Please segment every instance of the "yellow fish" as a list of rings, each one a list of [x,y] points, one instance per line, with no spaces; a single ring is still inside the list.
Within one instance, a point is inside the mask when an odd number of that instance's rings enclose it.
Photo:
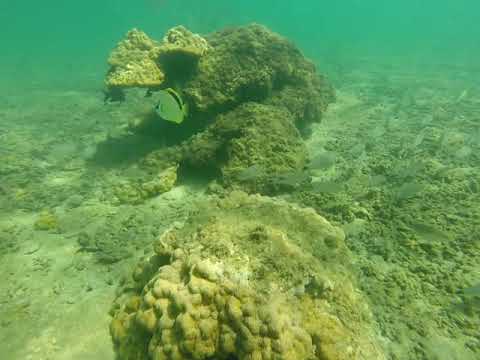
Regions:
[[[170,88],[169,88],[156,92],[154,96],[158,99],[155,109],[156,114],[161,118],[168,121],[178,124],[182,123],[188,113],[187,107],[177,92]]]

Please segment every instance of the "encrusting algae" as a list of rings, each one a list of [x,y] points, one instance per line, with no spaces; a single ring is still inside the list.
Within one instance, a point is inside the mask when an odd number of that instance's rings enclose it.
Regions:
[[[312,123],[319,122],[323,113],[335,97],[333,89],[325,78],[316,72],[315,66],[288,40],[257,24],[220,31],[203,37],[192,33],[183,27],[176,27],[168,31],[164,38],[157,43],[138,30],[131,30],[113,51],[109,61],[111,68],[106,78],[107,92],[120,91],[132,87],[147,88],[147,94],[152,100],[152,111],[130,123],[129,130],[141,136],[157,129],[159,140],[163,138],[170,145],[157,148],[149,153],[141,163],[154,165],[147,173],[156,172],[164,169],[155,168],[155,158],[164,158],[165,153],[176,153],[175,160],[179,165],[202,171],[206,169],[220,175],[220,182],[228,187],[269,194],[277,192],[279,177],[285,178],[286,174],[302,172],[307,162],[307,155],[303,137]],[[125,70],[127,66],[141,65],[142,61],[153,63],[163,75],[155,77],[155,81],[142,79],[143,71],[139,71],[136,81],[112,82],[113,77],[132,73]],[[239,181],[237,175],[254,165],[262,167],[268,176],[259,177],[254,185]],[[170,88],[175,96],[166,96]],[[178,99],[179,105],[175,107],[174,99]]]
[[[157,88],[165,82],[166,78],[166,70],[164,67],[168,68],[171,57],[176,57],[176,61],[195,61],[205,53],[209,47],[205,39],[198,35],[192,33],[182,26],[178,26],[169,30],[162,41],[158,42],[151,39],[143,32],[137,29],[133,29],[128,32],[125,39],[120,42],[110,55],[108,61],[110,68],[105,81],[107,88],[125,88],[134,87]]]
[[[164,81],[165,75],[158,67],[155,62],[158,50],[158,44],[152,40],[144,33],[135,28],[127,33],[126,38],[118,44],[117,48],[111,53],[108,62],[111,67],[106,78],[106,83],[107,87],[152,87],[161,85]]]

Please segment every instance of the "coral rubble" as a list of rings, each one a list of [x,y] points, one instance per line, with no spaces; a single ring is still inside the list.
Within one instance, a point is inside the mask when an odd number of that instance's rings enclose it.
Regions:
[[[114,193],[120,203],[135,204],[141,203],[145,200],[169,191],[174,187],[177,180],[177,170],[178,166],[174,165],[167,168],[152,178],[151,180],[143,182],[139,184],[130,182],[124,182],[116,185],[114,189]]]

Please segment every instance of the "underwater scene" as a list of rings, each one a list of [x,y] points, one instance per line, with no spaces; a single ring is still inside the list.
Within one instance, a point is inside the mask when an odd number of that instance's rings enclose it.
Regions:
[[[0,360],[471,360],[480,359],[480,61],[480,5],[472,0],[379,1],[194,0],[115,0],[75,2],[54,0],[43,2],[0,2],[1,39],[0,77]]]

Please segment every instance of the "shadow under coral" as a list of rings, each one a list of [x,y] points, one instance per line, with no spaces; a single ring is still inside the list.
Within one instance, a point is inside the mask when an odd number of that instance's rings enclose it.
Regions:
[[[94,167],[98,166],[103,167],[113,167],[132,164],[137,162],[153,151],[163,147],[163,143],[153,136],[146,136],[134,134],[129,134],[119,137],[110,137],[98,144],[95,154],[89,159],[89,165]]]

